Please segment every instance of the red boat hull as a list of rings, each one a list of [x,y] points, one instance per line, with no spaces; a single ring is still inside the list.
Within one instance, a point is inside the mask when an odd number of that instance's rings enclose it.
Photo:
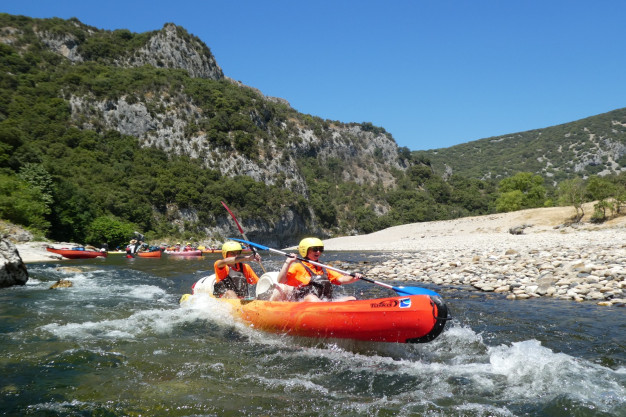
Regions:
[[[71,259],[85,259],[99,257],[107,257],[107,252],[94,251],[90,250],[83,250],[63,249],[59,249],[48,247],[47,251],[61,255],[66,258]]]

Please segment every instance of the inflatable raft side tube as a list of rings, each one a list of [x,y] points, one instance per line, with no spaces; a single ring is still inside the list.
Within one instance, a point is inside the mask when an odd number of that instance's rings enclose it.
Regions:
[[[447,306],[442,299],[438,296],[430,296],[431,302],[432,307],[433,305],[433,314],[435,317],[436,321],[431,331],[422,337],[409,339],[406,340],[406,343],[426,343],[431,341],[438,337],[444,329],[447,320],[449,320],[448,314],[448,310]],[[435,305],[436,307],[436,313],[435,310]]]

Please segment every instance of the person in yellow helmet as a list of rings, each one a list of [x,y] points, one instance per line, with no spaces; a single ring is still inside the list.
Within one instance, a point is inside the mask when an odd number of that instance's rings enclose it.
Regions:
[[[298,260],[294,255],[290,255],[286,260],[278,274],[277,281],[281,283],[295,287],[291,294],[292,301],[304,301],[315,302],[324,300],[343,301],[354,300],[357,298],[350,296],[333,299],[333,285],[339,285],[351,283],[361,278],[361,274],[357,273],[353,276],[349,275],[344,275],[338,272],[314,265],[308,262]],[[323,243],[319,238],[310,237],[302,239],[298,247],[298,251],[302,258],[315,262],[319,262],[320,255],[323,253],[324,247]]]
[[[242,263],[245,261],[255,261],[260,262],[261,258],[258,254],[253,254],[246,256],[241,254],[243,249],[239,242],[231,241],[226,241],[222,247],[222,259],[218,259],[214,264],[216,279],[214,286],[214,296],[221,298],[243,298],[249,296],[249,284],[256,284],[259,279],[253,269],[249,265]]]

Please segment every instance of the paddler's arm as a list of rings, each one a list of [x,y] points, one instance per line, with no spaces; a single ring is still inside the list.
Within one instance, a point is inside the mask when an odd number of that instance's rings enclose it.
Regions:
[[[277,277],[277,282],[283,284],[287,282],[287,273],[292,263],[296,260],[296,256],[292,254],[288,254],[286,259],[281,268]]]
[[[341,285],[346,284],[352,283],[362,278],[362,274],[358,273],[354,273],[353,275],[344,275],[338,278],[337,280]]]
[[[215,265],[219,268],[222,268],[227,265],[233,265],[242,262],[246,262],[253,261],[260,262],[261,259],[259,254],[244,255],[240,255],[224,258],[217,261]]]

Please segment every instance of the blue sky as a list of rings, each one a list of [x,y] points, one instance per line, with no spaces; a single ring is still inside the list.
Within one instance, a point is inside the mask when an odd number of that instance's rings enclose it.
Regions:
[[[626,2],[621,0],[496,0],[334,1],[275,0],[256,1],[112,0],[105,1],[75,0],[12,0],[0,6],[0,12],[37,17],[77,18],[85,24],[108,30],[124,28],[136,32],[159,30],[166,22],[173,22],[204,41],[214,54],[225,75],[258,89],[267,95],[286,98],[297,111],[343,122],[370,122],[389,131],[399,145],[414,150],[442,148],[483,138],[551,126],[626,107],[626,31],[624,25]]]

